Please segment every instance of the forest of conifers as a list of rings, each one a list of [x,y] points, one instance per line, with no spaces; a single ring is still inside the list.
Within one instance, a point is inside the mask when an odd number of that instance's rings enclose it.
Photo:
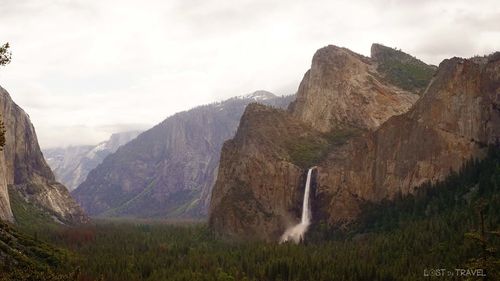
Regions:
[[[471,160],[457,173],[453,173],[443,182],[422,187],[417,195],[400,197],[397,201],[366,205],[363,217],[347,230],[330,229],[321,223],[315,224],[307,235],[305,243],[299,245],[255,242],[223,241],[214,236],[204,223],[176,223],[133,221],[98,221],[93,224],[71,228],[40,225],[44,218],[32,217],[28,208],[18,201],[13,207],[16,216],[23,216],[25,223],[17,226],[0,224],[1,248],[10,253],[0,267],[0,280],[108,280],[112,281],[137,280],[317,280],[500,280],[500,235],[500,148],[491,147],[487,157],[481,161]],[[458,276],[456,269],[481,269],[485,276]],[[447,274],[438,277],[439,269],[445,269]]]

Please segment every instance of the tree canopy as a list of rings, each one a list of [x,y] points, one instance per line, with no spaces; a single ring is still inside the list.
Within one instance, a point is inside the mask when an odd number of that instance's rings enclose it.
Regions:
[[[0,66],[2,66],[10,63],[12,55],[10,49],[9,51],[10,46],[8,42],[1,46],[0,47]],[[5,144],[5,128],[2,120],[0,118],[0,152]]]
[[[0,46],[0,66],[2,66],[10,63],[11,62],[12,54],[10,50],[10,46],[8,42]]]

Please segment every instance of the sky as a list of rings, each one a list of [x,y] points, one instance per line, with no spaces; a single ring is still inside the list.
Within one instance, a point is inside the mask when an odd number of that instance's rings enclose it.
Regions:
[[[114,132],[149,128],[172,114],[197,106],[260,90],[267,90],[281,96],[295,93],[302,77],[309,67],[314,51],[329,44],[346,47],[356,52],[369,56],[370,46],[374,42],[401,49],[429,63],[438,65],[443,59],[455,56],[468,57],[487,54],[500,49],[500,7],[497,0],[425,0],[413,1],[377,0],[353,1],[317,0],[313,1],[293,0],[280,1],[266,0],[120,0],[0,0],[0,44],[10,42],[12,52],[12,63],[0,69],[0,84],[29,115],[35,127],[42,148],[97,143],[106,139]]]

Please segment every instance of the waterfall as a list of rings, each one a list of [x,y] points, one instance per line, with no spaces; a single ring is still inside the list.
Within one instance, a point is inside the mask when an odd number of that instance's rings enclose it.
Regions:
[[[280,243],[291,241],[298,243],[303,240],[305,234],[310,224],[311,218],[311,213],[309,201],[310,193],[310,187],[312,172],[316,167],[311,167],[308,171],[307,177],[304,194],[301,222],[294,226],[287,229],[280,239]]]

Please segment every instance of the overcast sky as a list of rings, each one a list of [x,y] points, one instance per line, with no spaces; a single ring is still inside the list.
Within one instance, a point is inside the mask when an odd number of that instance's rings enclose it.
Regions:
[[[392,47],[397,47],[429,63],[438,64],[442,59],[454,56],[469,57],[478,54],[487,54],[500,49],[500,6],[497,0],[392,1],[388,0],[344,1],[320,0],[311,1],[233,0],[136,0],[0,0],[0,43],[10,41],[13,54],[13,62],[0,70],[0,85],[7,89],[15,101],[28,112],[35,127],[42,147],[48,147],[96,143],[105,139],[113,132],[150,127],[172,114],[195,106],[262,89],[281,95],[294,93],[304,73],[308,69],[315,50],[329,44],[343,46],[368,56],[371,43],[376,42]]]

